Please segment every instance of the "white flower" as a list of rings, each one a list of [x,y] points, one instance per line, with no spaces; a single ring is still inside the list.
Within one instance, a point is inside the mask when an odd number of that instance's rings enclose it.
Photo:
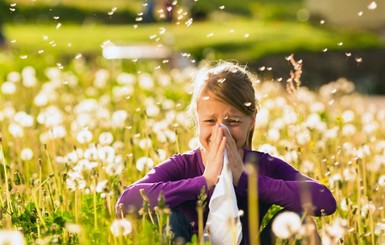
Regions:
[[[19,124],[15,123],[10,123],[12,124],[9,124],[8,129],[9,133],[14,137],[17,138],[23,137],[24,135],[24,131],[23,129]]]
[[[269,110],[265,108],[261,108],[256,117],[256,127],[264,127],[268,125],[269,121]]]
[[[125,120],[127,119],[128,115],[126,111],[122,110],[116,110],[112,115],[111,122],[111,126],[115,128],[123,128],[125,125]]]
[[[28,88],[31,87],[35,87],[37,84],[37,80],[35,75],[35,69],[31,66],[26,66],[22,71],[22,78],[23,76],[22,82],[24,86]]]
[[[99,143],[103,145],[109,145],[113,142],[114,138],[112,133],[108,132],[104,132],[99,135]]]
[[[142,171],[147,168],[152,168],[154,165],[154,163],[152,159],[148,157],[142,157],[138,159],[136,163],[136,168],[140,171]]]
[[[90,131],[86,128],[82,130],[77,133],[76,137],[77,141],[81,144],[89,143],[92,140],[93,136],[91,131]]]
[[[148,116],[151,117],[155,117],[159,115],[160,111],[160,110],[158,106],[154,104],[151,104],[147,106],[145,111]]]
[[[65,223],[65,228],[66,228],[68,232],[76,234],[80,234],[81,230],[82,230],[80,225],[72,223],[67,223],[69,222]]]
[[[299,215],[293,212],[287,211],[279,214],[278,215],[274,220],[272,225],[272,229],[275,235],[280,238],[283,239],[287,239],[294,235],[300,230],[301,226],[301,219]]]
[[[122,73],[119,74],[116,79],[118,83],[118,84],[123,85],[133,85],[135,83],[136,79],[136,77],[132,74],[122,72]]]
[[[274,142],[279,140],[280,138],[280,134],[279,130],[278,130],[275,128],[270,128],[268,131],[267,135],[267,139],[270,141]]]
[[[140,87],[144,89],[149,90],[153,89],[154,85],[153,77],[150,74],[146,73],[141,73],[138,78],[139,84]]]
[[[112,232],[115,237],[121,236],[125,236],[131,233],[132,229],[132,227],[131,222],[126,219],[117,219],[115,220],[114,220],[110,227],[111,232]]]
[[[26,113],[27,112],[21,111],[19,112],[17,112],[14,116],[14,121],[18,123],[20,126],[25,127],[30,127],[32,126],[34,121],[33,117]]]
[[[355,116],[355,115],[354,111],[351,110],[347,110],[343,112],[341,118],[342,116],[343,121],[346,122],[352,122],[354,120]]]
[[[347,124],[343,126],[342,130],[342,134],[345,136],[352,136],[356,134],[356,130],[357,131],[355,126],[351,124]]]
[[[20,156],[21,160],[26,161],[31,160],[33,157],[33,151],[29,148],[23,148],[20,153]]]
[[[147,149],[151,148],[152,146],[152,142],[150,138],[144,138],[140,140],[139,143],[139,147],[144,150]]]
[[[278,155],[278,152],[276,147],[272,145],[268,144],[264,144],[260,146],[258,150],[259,151],[271,154],[272,155]]]
[[[199,137],[192,137],[194,138],[190,139],[189,144],[189,148],[191,149],[195,149],[201,145],[200,142]]]
[[[2,93],[5,94],[11,95],[15,93],[16,91],[16,87],[15,83],[8,81],[7,81],[2,84],[1,89]]]
[[[20,231],[14,230],[0,230],[0,244],[3,245],[22,245],[26,244],[26,242],[24,238],[24,236]]]

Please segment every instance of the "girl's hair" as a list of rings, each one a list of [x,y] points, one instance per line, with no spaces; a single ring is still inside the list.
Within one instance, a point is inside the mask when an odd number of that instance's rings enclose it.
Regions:
[[[194,83],[194,89],[191,102],[189,106],[189,113],[196,120],[197,104],[198,100],[203,91],[210,91],[216,98],[225,102],[248,116],[256,116],[259,106],[258,100],[256,98],[253,84],[255,79],[251,73],[246,70],[246,68],[234,63],[222,61],[213,66],[203,66],[193,81]],[[252,128],[248,135],[245,146],[250,149],[252,145],[252,139],[254,128]]]

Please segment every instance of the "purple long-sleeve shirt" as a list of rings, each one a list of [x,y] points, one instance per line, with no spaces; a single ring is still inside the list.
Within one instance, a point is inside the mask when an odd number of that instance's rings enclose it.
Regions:
[[[139,190],[143,189],[149,199],[151,207],[156,206],[160,192],[163,192],[166,203],[170,208],[176,208],[183,213],[190,222],[195,230],[197,230],[198,219],[196,209],[196,205],[198,197],[203,187],[207,188],[206,179],[202,176],[205,170],[199,148],[183,154],[177,154],[152,169],[147,175],[124,190],[117,202],[117,212],[119,209],[118,205],[122,203],[124,214],[133,208],[138,210],[142,207],[143,201]],[[299,213],[304,211],[304,203],[311,203],[311,213],[316,216],[333,214],[336,208],[336,203],[334,198],[330,191],[323,185],[316,181],[308,177],[303,175],[286,162],[269,154],[245,149],[244,162],[254,162],[258,167],[258,188],[259,210],[260,223],[270,207],[274,204],[281,206],[286,209]],[[248,174],[243,172],[235,189],[239,209],[244,211],[244,215],[241,217],[243,236],[248,238],[248,216],[247,218],[248,204],[247,196],[248,190]],[[207,191],[207,203],[209,203],[213,189]],[[208,205],[205,206],[204,219],[206,221],[208,213]]]

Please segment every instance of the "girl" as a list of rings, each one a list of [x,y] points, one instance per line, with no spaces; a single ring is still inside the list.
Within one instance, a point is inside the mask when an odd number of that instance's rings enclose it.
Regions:
[[[208,203],[214,190],[223,166],[225,149],[227,153],[228,163],[232,173],[234,190],[235,190],[238,208],[245,213],[240,218],[242,226],[242,244],[249,244],[249,232],[253,234],[259,231],[249,231],[248,225],[248,174],[245,168],[245,163],[253,162],[257,168],[258,178],[259,224],[271,206],[275,204],[300,214],[305,212],[316,216],[333,214],[336,208],[336,202],[330,191],[323,185],[312,179],[300,173],[290,165],[282,160],[265,153],[252,150],[252,140],[256,118],[257,110],[259,106],[256,98],[251,74],[244,68],[236,64],[225,62],[221,62],[215,66],[202,68],[202,72],[195,79],[195,85],[191,103],[189,108],[195,117],[201,146],[189,152],[175,155],[151,170],[147,175],[124,190],[117,203],[117,210],[120,214],[122,205],[124,214],[133,207],[138,211],[142,205],[142,199],[139,190],[143,188],[149,199],[151,207],[156,207],[159,195],[162,191],[166,202],[172,211],[170,224],[175,237],[182,237],[186,241],[190,241],[192,235],[197,233],[198,225],[196,207],[197,199],[203,187],[206,191]],[[260,234],[261,244],[271,244],[271,227],[270,222]],[[209,211],[206,205],[204,216],[205,222]],[[225,130],[220,124],[226,125],[229,130]],[[305,189],[307,195],[301,195]]]

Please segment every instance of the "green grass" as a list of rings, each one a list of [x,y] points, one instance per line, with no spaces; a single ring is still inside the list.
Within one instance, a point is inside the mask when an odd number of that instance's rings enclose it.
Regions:
[[[275,53],[291,53],[299,51],[311,51],[320,52],[325,48],[332,50],[346,50],[383,47],[384,45],[376,34],[353,30],[334,30],[321,26],[276,21],[268,22],[253,19],[231,18],[220,21],[194,22],[188,28],[183,22],[179,25],[172,23],[159,23],[151,25],[141,24],[136,28],[132,25],[77,25],[63,24],[58,30],[55,23],[48,25],[5,25],[5,33],[9,40],[17,40],[10,44],[11,49],[18,50],[20,55],[39,56],[51,55],[58,58],[58,60],[72,58],[79,53],[88,56],[98,56],[102,51],[101,46],[105,41],[109,40],[116,44],[125,45],[143,43],[156,45],[160,44],[168,46],[177,52],[190,52],[196,59],[204,58],[209,49],[214,52],[216,58],[231,59],[237,59],[243,61],[255,60],[265,55]],[[161,27],[166,30],[165,34],[160,34]],[[44,49],[42,55],[37,53]],[[156,38],[149,38],[155,34]],[[337,45],[342,42],[342,46]],[[161,38],[156,41],[157,37]]]

